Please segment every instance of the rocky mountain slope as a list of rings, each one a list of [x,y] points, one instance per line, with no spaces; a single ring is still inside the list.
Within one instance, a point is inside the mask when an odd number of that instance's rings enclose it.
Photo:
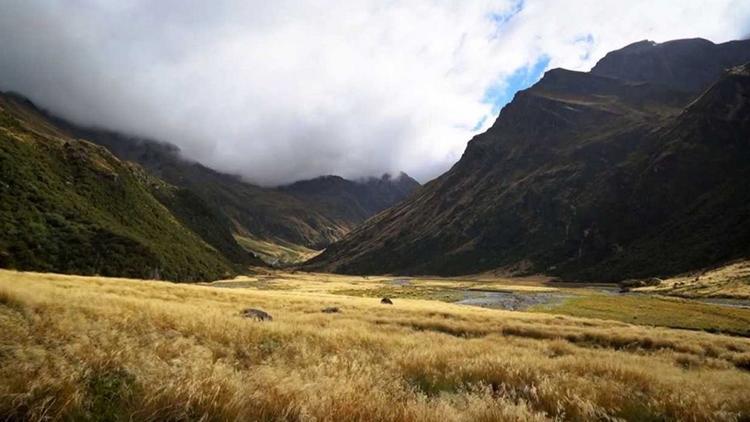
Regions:
[[[422,187],[413,197],[371,219],[307,264],[308,269],[349,273],[462,274],[501,268],[525,272],[543,272],[573,279],[604,280],[671,274],[750,254],[750,191],[746,186],[750,170],[750,79],[746,65],[723,74],[725,67],[743,64],[750,55],[750,40],[717,45],[704,40],[684,40],[661,44],[638,43],[607,55],[590,73],[554,69],[546,73],[539,83],[517,94],[488,131],[472,139],[460,161],[444,175]]]
[[[0,95],[0,267],[17,269],[146,278],[160,278],[182,281],[210,280],[230,276],[258,261],[237,246],[232,253],[222,254],[220,244],[232,239],[230,233],[217,230],[202,239],[207,232],[192,231],[191,227],[209,227],[217,221],[202,203],[183,191],[150,176],[138,165],[120,160],[103,147],[72,137],[51,122],[30,103],[16,96]],[[172,213],[163,203],[172,203],[171,208],[180,212]]]

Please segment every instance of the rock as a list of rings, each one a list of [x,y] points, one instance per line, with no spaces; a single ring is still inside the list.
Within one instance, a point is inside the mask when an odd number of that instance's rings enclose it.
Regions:
[[[660,278],[656,277],[652,277],[644,281],[645,282],[647,286],[654,286],[659,285],[663,283],[663,280]]]
[[[272,321],[273,319],[271,315],[264,311],[257,309],[252,308],[248,308],[242,311],[242,316],[246,318],[251,318],[260,321]]]
[[[623,289],[628,289],[632,287],[639,287],[638,285],[640,282],[640,280],[634,279],[627,279],[619,282],[618,285]]]
[[[341,310],[337,307],[327,307],[323,309],[322,308],[321,312],[326,313],[339,313],[340,311]]]
[[[383,304],[385,304],[392,305],[393,303],[390,298],[386,297],[384,298],[382,298],[380,303]]]

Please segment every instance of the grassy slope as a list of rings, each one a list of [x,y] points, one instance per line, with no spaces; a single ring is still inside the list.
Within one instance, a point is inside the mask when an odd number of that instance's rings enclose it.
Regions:
[[[590,420],[616,416],[629,420],[729,420],[750,418],[746,392],[750,387],[750,340],[711,334],[634,326],[618,322],[472,308],[428,301],[399,300],[392,306],[380,305],[376,299],[281,291],[218,289],[164,283],[5,272],[0,277],[0,417],[14,419],[70,418],[160,420],[376,420],[380,421],[537,420]],[[272,313],[274,321],[261,323],[240,318],[239,312],[250,305]],[[322,314],[321,307],[340,306],[341,314]]]
[[[151,194],[168,208],[173,215],[185,226],[197,234],[207,243],[215,248],[231,262],[237,264],[238,268],[250,266],[265,266],[262,260],[258,258],[249,250],[244,249],[235,239],[231,231],[231,222],[217,209],[212,207],[199,196],[187,189],[174,187],[163,183],[157,187],[152,185]]]
[[[750,261],[744,260],[704,271],[700,271],[684,274],[663,280],[659,285],[635,289],[635,291],[646,293],[653,293],[688,298],[737,299],[750,300]]]
[[[0,248],[0,266],[71,273],[113,275],[149,278],[158,277],[182,281],[214,279],[226,276],[234,271],[231,265],[215,250],[178,222],[173,215],[148,192],[141,169],[117,159],[103,148],[86,142],[67,138],[19,104],[3,100],[0,104]]]

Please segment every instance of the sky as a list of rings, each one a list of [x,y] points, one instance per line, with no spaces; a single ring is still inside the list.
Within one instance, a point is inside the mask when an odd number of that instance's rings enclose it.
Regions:
[[[232,0],[3,0],[0,4],[0,90],[20,92],[45,109],[80,124],[103,127],[143,137],[167,141],[180,147],[185,156],[222,171],[239,174],[249,181],[270,186],[328,174],[357,178],[404,171],[423,182],[438,176],[458,160],[471,137],[487,129],[516,91],[534,84],[547,69],[559,67],[587,71],[607,52],[646,38],[657,42],[698,36],[717,42],[750,37],[750,0],[499,0],[495,1],[381,0],[300,1]]]

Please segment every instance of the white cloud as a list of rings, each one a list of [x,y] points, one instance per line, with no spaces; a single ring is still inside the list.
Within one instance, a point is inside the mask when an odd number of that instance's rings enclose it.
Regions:
[[[428,0],[311,2],[222,0],[214,1],[78,1],[6,0],[0,8],[0,88],[20,91],[44,106],[75,120],[162,139],[179,145],[188,156],[225,171],[237,172],[258,183],[274,184],[331,173],[354,177],[404,170],[423,180],[436,176],[458,159],[479,120],[492,113],[492,105],[481,102],[487,89],[546,55],[551,65],[586,70],[606,52],[640,39],[664,40],[700,36],[721,42],[747,34],[750,6],[747,1],[525,1],[520,12],[498,27],[498,18],[518,9],[515,1],[432,1]],[[490,125],[495,117],[489,117],[479,131]]]

